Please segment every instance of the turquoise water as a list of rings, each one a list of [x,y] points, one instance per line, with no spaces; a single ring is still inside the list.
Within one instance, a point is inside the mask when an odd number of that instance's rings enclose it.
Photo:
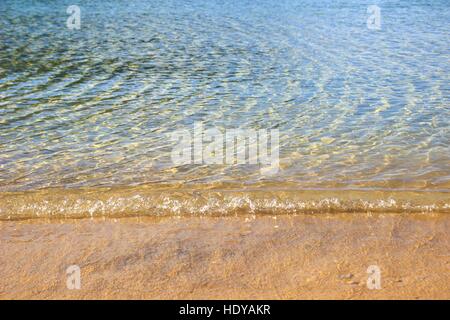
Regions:
[[[436,190],[448,192],[450,184],[450,47],[450,2],[443,1],[375,1],[381,9],[381,30],[368,29],[366,23],[368,17],[366,1],[211,1],[75,1],[81,7],[81,29],[68,30],[66,9],[74,1],[16,1],[2,0],[0,4],[0,191],[34,190],[49,187],[70,188],[170,183],[215,185],[227,182],[248,185],[272,182],[282,186],[289,184],[301,188],[326,188]],[[280,133],[280,170],[276,176],[262,176],[257,165],[174,165],[169,155],[174,145],[166,136],[177,129],[190,128],[199,120],[207,128],[231,129],[235,128],[278,129]]]

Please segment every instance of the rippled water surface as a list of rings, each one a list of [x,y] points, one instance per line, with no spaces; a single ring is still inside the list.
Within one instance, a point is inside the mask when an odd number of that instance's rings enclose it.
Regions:
[[[69,30],[66,26],[68,1],[16,1],[2,0],[0,4],[0,191],[34,190],[49,187],[69,188],[168,183],[206,185],[229,183],[257,186],[266,183],[299,188],[338,188],[400,190],[436,190],[448,192],[450,183],[450,61],[450,2],[443,1],[376,1],[381,9],[381,30],[367,29],[367,3],[363,1],[118,1],[76,1],[81,9],[81,30]],[[278,129],[280,133],[280,170],[276,176],[262,176],[257,165],[174,165],[170,157],[173,144],[167,134],[182,128],[192,129],[195,122],[202,122],[205,128],[231,129],[235,128]]]

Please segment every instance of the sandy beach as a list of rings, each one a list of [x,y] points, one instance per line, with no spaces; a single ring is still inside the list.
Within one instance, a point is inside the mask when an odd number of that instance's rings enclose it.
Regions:
[[[6,299],[277,299],[450,299],[450,238],[449,234],[450,220],[448,214],[318,214],[314,215],[280,216],[186,217],[58,220],[37,219],[0,222],[0,299]],[[81,289],[68,290],[66,270],[71,265],[79,265],[81,272]],[[369,289],[367,267],[377,265],[381,271],[381,289]]]

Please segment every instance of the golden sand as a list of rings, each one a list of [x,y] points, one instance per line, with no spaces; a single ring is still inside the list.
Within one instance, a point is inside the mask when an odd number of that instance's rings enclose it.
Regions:
[[[0,221],[0,298],[5,299],[122,299],[126,298],[147,299],[390,299],[450,299],[450,216],[445,214],[319,214],[315,215],[281,216],[187,217],[57,220]],[[66,270],[71,265],[78,265],[81,270],[81,289],[69,290],[66,284]],[[367,267],[377,264],[381,271],[381,289],[368,289],[367,284]]]

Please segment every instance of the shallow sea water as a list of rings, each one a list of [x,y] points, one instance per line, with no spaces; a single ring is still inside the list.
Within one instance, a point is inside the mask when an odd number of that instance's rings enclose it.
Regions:
[[[282,212],[343,211],[367,211],[389,208],[395,211],[450,211],[450,47],[450,5],[448,1],[376,1],[381,10],[381,30],[367,29],[367,3],[363,1],[108,1],[78,1],[81,11],[81,29],[72,31],[66,27],[68,1],[18,1],[2,0],[0,8],[0,217],[44,215],[81,215],[152,214],[161,212],[216,213],[269,211],[279,207]],[[170,156],[174,145],[167,135],[178,129],[191,129],[200,121],[206,129],[279,129],[280,170],[275,176],[262,175],[258,165],[175,165]],[[422,200],[408,200],[404,192],[416,192]],[[256,197],[249,189],[267,192]],[[205,191],[213,189],[220,195],[215,197]],[[206,206],[197,197],[215,203]],[[56,195],[42,189],[57,189]],[[233,193],[234,201],[223,195]]]

